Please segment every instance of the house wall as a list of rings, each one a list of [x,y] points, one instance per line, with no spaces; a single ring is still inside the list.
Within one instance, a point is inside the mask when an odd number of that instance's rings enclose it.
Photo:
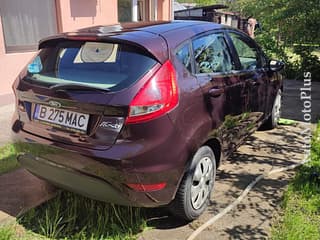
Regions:
[[[158,20],[169,20],[173,18],[173,17],[171,18],[172,13],[172,9],[171,2],[170,0],[158,0]]]
[[[62,0],[57,1],[57,6],[58,18],[60,17],[59,29],[61,32],[70,31],[77,29],[94,25],[109,24],[114,24],[118,22],[117,7],[117,0]]]

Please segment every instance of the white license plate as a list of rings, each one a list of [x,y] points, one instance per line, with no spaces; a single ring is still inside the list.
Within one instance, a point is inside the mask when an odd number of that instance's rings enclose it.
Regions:
[[[89,118],[89,114],[85,114],[77,112],[67,110],[63,109],[60,109],[48,106],[37,104],[35,108],[34,117],[34,119],[48,123],[69,128],[83,132],[86,132],[88,124]]]

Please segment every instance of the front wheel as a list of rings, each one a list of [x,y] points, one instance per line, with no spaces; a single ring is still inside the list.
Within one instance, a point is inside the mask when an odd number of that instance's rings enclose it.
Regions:
[[[281,90],[279,89],[276,96],[273,106],[271,115],[270,116],[264,124],[263,127],[263,129],[272,129],[277,127],[278,126],[278,122],[280,118],[281,110]]]
[[[214,185],[216,174],[216,160],[213,152],[210,147],[206,146],[201,146],[198,150],[194,155],[188,170],[185,174],[178,190],[175,198],[171,204],[170,211],[176,216],[185,220],[189,221],[193,220],[197,218],[203,213],[206,208]]]

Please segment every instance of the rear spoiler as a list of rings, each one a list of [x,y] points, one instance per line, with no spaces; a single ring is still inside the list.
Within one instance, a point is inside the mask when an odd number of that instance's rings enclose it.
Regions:
[[[120,43],[132,45],[145,49],[148,52],[153,56],[162,64],[169,58],[168,49],[166,41],[160,36],[152,33],[141,31],[134,31],[132,32],[126,32],[119,34],[114,34],[107,35],[103,34],[77,33],[69,33],[57,35],[40,40],[39,45],[39,50],[43,48],[51,47],[55,47],[59,42],[64,41],[70,40],[79,41],[96,41],[105,42]]]

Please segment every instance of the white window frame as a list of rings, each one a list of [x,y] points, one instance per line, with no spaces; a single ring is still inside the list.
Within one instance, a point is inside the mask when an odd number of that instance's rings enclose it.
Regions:
[[[156,0],[150,0],[149,3],[149,10],[150,20],[153,21],[157,21],[158,19],[158,1]]]

